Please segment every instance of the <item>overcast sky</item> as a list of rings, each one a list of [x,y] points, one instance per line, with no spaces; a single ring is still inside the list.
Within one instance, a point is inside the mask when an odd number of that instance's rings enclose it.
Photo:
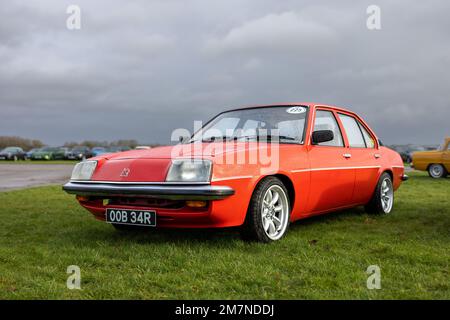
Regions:
[[[145,143],[169,143],[172,130],[176,128],[192,129],[194,120],[207,120],[220,111],[244,105],[302,101],[311,101],[342,106],[358,112],[366,120],[385,143],[441,143],[445,135],[450,135],[450,4],[449,0],[423,1],[332,1],[266,0],[188,1],[184,0],[138,1],[88,1],[73,0],[35,1],[3,1],[0,7],[0,135],[16,135],[28,138],[37,138],[55,146],[66,141],[132,139]],[[81,7],[81,30],[68,30],[66,9],[71,3]],[[366,9],[371,3],[381,7],[381,30],[368,30]]]

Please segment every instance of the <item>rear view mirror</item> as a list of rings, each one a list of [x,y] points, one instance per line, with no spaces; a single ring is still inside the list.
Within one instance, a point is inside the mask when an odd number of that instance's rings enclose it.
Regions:
[[[315,145],[319,144],[320,143],[331,141],[334,139],[334,135],[333,131],[329,130],[317,130],[319,131],[314,131],[312,135],[312,144]]]

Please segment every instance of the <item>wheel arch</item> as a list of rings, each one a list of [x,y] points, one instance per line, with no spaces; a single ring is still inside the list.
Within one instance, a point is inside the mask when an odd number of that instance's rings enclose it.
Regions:
[[[394,174],[392,169],[385,169],[385,170],[381,172],[380,176],[380,178],[383,173],[388,173],[390,176],[393,183],[394,181]]]
[[[283,173],[274,173],[276,174],[271,174],[263,176],[260,177],[254,185],[252,194],[260,183],[265,179],[269,177],[275,177],[279,179],[283,184],[286,188],[288,192],[289,202],[291,208],[290,209],[292,210],[294,206],[295,200],[295,190],[294,185],[291,178],[287,175]]]

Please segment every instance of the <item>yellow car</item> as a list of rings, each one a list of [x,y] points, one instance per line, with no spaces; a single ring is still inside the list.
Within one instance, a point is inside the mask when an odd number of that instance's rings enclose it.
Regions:
[[[429,175],[433,178],[441,178],[446,177],[450,170],[450,137],[446,137],[443,147],[439,150],[429,151],[414,152],[412,156],[412,167],[418,170],[428,171]]]

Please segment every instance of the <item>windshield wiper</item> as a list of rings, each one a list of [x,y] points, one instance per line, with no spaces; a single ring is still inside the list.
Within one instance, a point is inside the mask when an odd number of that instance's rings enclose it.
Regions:
[[[214,142],[218,141],[217,142],[230,140],[234,138],[234,137],[225,136],[213,137],[215,136],[204,139],[200,140],[203,142]]]
[[[280,136],[272,135],[256,135],[252,136],[245,136],[237,137],[237,139],[256,139],[264,139],[267,141],[271,141],[275,138],[277,138],[281,141],[282,140],[297,141],[297,139],[289,136],[279,135]]]
[[[266,141],[271,141],[275,138],[278,138],[279,141],[284,140],[293,141],[297,141],[297,139],[293,137],[289,136],[279,135],[281,136],[269,135],[251,135],[247,136],[231,136],[233,137],[227,136],[211,137],[204,139],[202,139],[202,142],[210,142],[231,141],[235,141],[243,139],[249,140],[252,139],[260,140],[264,139]],[[193,142],[195,141],[191,141],[191,143]]]

